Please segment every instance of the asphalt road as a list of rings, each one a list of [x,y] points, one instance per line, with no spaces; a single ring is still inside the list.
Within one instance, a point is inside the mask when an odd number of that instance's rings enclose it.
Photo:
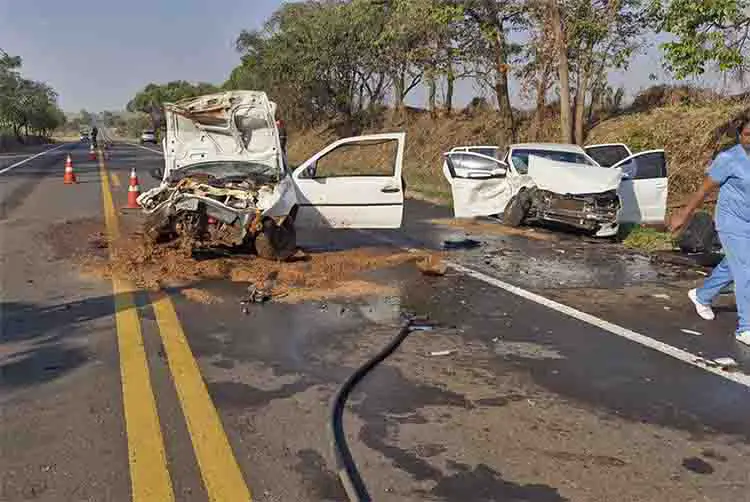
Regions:
[[[350,444],[374,501],[733,501],[750,500],[750,384],[748,356],[730,337],[736,315],[730,297],[723,299],[717,322],[698,321],[684,298],[684,290],[702,277],[693,270],[658,264],[619,247],[537,230],[509,233],[494,223],[459,228],[448,223],[449,210],[410,201],[402,231],[300,233],[301,246],[310,254],[378,245],[396,248],[439,248],[444,241],[473,237],[481,246],[449,253],[451,267],[445,277],[424,277],[411,265],[371,271],[367,277],[391,286],[390,294],[347,299],[254,305],[244,314],[239,303],[245,286],[217,279],[195,284],[223,301],[207,304],[192,300],[175,287],[165,294],[135,289],[127,278],[103,279],[81,270],[80,255],[91,251],[90,234],[116,231],[138,215],[125,210],[128,171],[137,168],[143,190],[154,184],[147,172],[162,161],[157,151],[118,142],[102,160],[88,161],[87,146],[66,144],[0,174],[0,255],[2,259],[2,337],[0,341],[0,500],[87,501],[166,500],[189,501],[318,501],[347,499],[335,471],[328,427],[329,403],[338,386],[361,363],[395,335],[404,313],[428,317],[436,329],[412,334],[394,356],[370,375],[353,397],[345,420]],[[733,357],[741,367],[733,373],[706,366],[700,358]],[[66,154],[71,155],[79,184],[63,185],[63,167]],[[22,156],[0,165],[0,171],[27,158]]]

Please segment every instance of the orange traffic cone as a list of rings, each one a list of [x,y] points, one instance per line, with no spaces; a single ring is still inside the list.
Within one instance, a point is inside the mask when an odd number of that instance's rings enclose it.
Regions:
[[[130,174],[128,192],[128,202],[126,207],[130,209],[136,209],[140,208],[137,199],[140,194],[140,189],[138,180],[134,167]]]
[[[77,180],[73,171],[73,167],[72,160],[70,154],[68,154],[65,164],[64,180],[64,184],[76,184]]]
[[[96,151],[95,150],[93,144],[90,147],[89,156],[89,160],[91,160],[93,161],[97,159]]]

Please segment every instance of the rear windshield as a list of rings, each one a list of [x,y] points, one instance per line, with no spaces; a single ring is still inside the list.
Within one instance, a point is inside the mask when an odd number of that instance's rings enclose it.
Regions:
[[[521,174],[527,174],[528,170],[528,160],[529,156],[536,156],[559,162],[583,164],[591,166],[597,166],[593,161],[584,154],[576,152],[551,150],[533,149],[514,149],[511,154],[511,158],[513,163],[513,167]]]

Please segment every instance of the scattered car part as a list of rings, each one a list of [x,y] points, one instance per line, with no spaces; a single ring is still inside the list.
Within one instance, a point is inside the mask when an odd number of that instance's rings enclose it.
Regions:
[[[480,246],[482,243],[476,240],[467,238],[462,238],[464,239],[446,240],[443,243],[443,248],[447,250],[472,249]]]

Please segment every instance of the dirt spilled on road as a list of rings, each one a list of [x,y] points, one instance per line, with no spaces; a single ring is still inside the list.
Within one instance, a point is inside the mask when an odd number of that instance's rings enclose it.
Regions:
[[[472,219],[456,218],[454,219],[445,218],[429,220],[429,223],[436,225],[454,227],[469,232],[480,232],[485,234],[494,235],[520,236],[535,240],[546,241],[559,241],[558,237],[551,233],[532,228],[516,228],[497,223]]]
[[[95,241],[92,251],[81,260],[84,273],[108,278],[114,275],[127,278],[143,289],[182,288],[182,293],[192,300],[209,304],[218,300],[203,290],[194,287],[201,281],[223,279],[253,285],[280,301],[292,303],[319,299],[348,298],[387,294],[393,291],[391,287],[370,280],[363,275],[373,271],[426,260],[440,260],[427,252],[407,252],[387,248],[373,247],[331,252],[309,253],[300,252],[287,262],[276,262],[262,259],[252,255],[241,255],[229,252],[209,251],[187,252],[176,245],[155,245],[136,232],[112,244],[112,258],[108,259],[99,252]]]

